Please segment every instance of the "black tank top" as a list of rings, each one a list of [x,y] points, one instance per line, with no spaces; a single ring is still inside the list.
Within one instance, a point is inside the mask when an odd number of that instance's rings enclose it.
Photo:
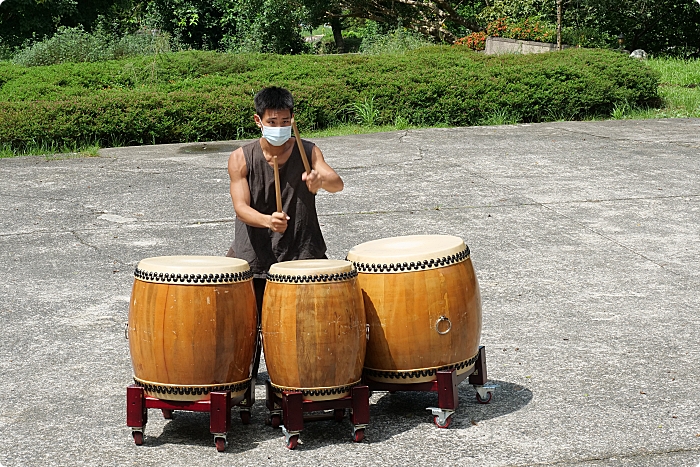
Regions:
[[[300,259],[325,259],[326,247],[318,221],[315,203],[315,195],[310,192],[301,177],[305,170],[298,147],[295,143],[290,157],[285,164],[279,167],[279,171],[283,210],[290,218],[286,231],[282,234],[273,232],[267,228],[251,227],[236,217],[234,245],[235,256],[248,262],[255,277],[264,277],[270,266],[274,263]],[[264,156],[259,139],[242,147],[247,167],[247,180],[250,192],[250,207],[264,214],[271,214],[276,211],[276,198],[273,166],[269,165]],[[307,155],[311,159],[314,143],[302,140]]]

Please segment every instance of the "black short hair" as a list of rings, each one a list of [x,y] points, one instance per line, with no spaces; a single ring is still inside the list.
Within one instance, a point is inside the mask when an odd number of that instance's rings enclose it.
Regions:
[[[286,89],[280,87],[272,86],[273,87],[262,88],[254,97],[254,103],[256,112],[259,117],[262,118],[266,110],[280,110],[289,109],[292,114],[294,105],[292,94]]]

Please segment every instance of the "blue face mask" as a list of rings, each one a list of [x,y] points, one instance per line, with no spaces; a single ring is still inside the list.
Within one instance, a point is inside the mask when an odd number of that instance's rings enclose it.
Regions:
[[[289,140],[291,136],[292,128],[291,126],[277,127],[269,127],[262,125],[262,135],[268,142],[270,144],[274,146],[281,146]]]

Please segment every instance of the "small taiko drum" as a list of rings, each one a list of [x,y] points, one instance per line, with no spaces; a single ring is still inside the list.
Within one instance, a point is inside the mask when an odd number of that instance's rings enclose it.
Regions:
[[[370,331],[364,372],[366,377],[375,381],[403,384],[434,381],[438,370],[455,368],[458,376],[472,369],[477,358],[482,322],[480,293],[476,276],[471,262],[469,249],[460,238],[446,235],[415,235],[381,239],[360,244],[350,250],[346,258],[353,262],[358,272],[358,282],[363,294],[365,309]]]
[[[305,400],[330,400],[345,397],[361,379],[365,355],[367,330],[362,297],[356,281],[357,272],[349,261],[320,259],[290,261],[273,264],[269,269],[263,301],[262,328],[264,355],[271,384],[274,391],[301,391]]]
[[[193,401],[206,399],[212,391],[231,391],[232,397],[241,396],[250,385],[252,365],[256,346],[257,312],[251,272],[247,262],[239,259],[207,256],[165,256],[144,259],[137,264],[129,309],[128,334],[135,383],[143,387],[146,394],[160,399]]]

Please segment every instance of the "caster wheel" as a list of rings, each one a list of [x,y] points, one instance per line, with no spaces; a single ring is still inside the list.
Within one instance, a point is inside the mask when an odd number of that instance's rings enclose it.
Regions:
[[[334,420],[337,422],[341,422],[343,419],[345,415],[345,410],[343,409],[335,409],[334,412]]]
[[[141,445],[143,444],[143,432],[139,431],[132,431],[132,434],[135,444],[140,446]]]
[[[270,425],[274,428],[279,428],[281,424],[281,417],[279,414],[275,414],[270,416]]]
[[[365,436],[365,430],[363,429],[359,429],[354,433],[353,437],[353,441],[357,443],[358,443],[364,440]]]
[[[477,391],[476,396],[476,400],[477,398],[478,403],[483,404],[487,404],[491,401],[493,393],[492,392],[488,392],[486,398],[482,398]]]
[[[243,425],[247,425],[250,424],[251,414],[249,411],[245,410],[240,412],[240,417]]]
[[[289,440],[286,445],[287,449],[292,450],[293,450],[297,447],[298,443],[298,435],[294,435],[289,438]]]
[[[172,410],[164,409],[162,409],[162,412],[164,419],[171,419],[173,418],[173,414]]]
[[[438,428],[442,428],[445,429],[449,427],[451,423],[453,417],[449,417],[445,420],[444,424],[440,424],[438,420],[438,416],[434,416],[433,419],[434,423]]]
[[[215,442],[216,448],[218,452],[223,452],[225,451],[226,441],[225,439],[221,437],[217,437],[216,439],[215,437]]]

